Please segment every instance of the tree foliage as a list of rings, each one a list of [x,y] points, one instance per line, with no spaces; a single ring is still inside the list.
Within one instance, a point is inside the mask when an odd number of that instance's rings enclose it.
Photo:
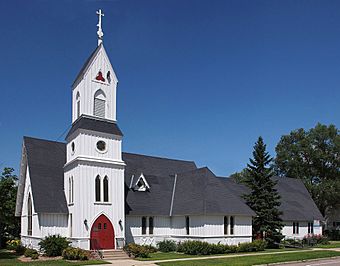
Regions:
[[[15,208],[16,202],[17,186],[16,182],[17,180],[17,176],[13,174],[14,170],[13,168],[4,168],[4,169],[0,177],[0,247],[3,246],[6,239],[11,238],[18,237],[20,232],[20,226],[19,222],[21,220],[15,216]]]
[[[244,182],[250,189],[250,193],[244,196],[248,206],[256,213],[256,217],[253,220],[253,230],[254,236],[263,238],[267,241],[269,246],[273,246],[275,243],[279,243],[283,237],[280,231],[283,226],[282,221],[280,217],[281,213],[278,208],[280,205],[280,196],[275,188],[277,182],[272,179],[273,174],[273,170],[270,164],[272,159],[266,149],[266,147],[261,136],[258,140],[255,144],[253,154],[253,158],[251,158],[246,170],[247,172]]]
[[[288,135],[282,136],[276,147],[277,156],[275,160],[275,168],[278,175],[302,179],[324,217],[329,209],[330,211],[335,205],[340,204],[340,139],[339,130],[333,125],[326,126],[318,123],[315,127],[307,131],[301,128],[293,131]]]

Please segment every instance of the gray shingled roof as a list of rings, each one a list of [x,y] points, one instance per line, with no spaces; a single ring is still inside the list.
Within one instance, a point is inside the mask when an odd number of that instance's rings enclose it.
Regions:
[[[196,169],[195,163],[191,161],[176,160],[137,154],[127,153],[123,153],[123,159],[126,164],[125,177],[125,183],[126,191],[125,195],[126,199],[126,213],[130,215],[169,215],[175,174]],[[150,190],[145,192],[134,191],[129,189],[132,180],[133,185],[140,176],[142,172],[150,186]],[[132,176],[134,176],[133,181]]]
[[[229,189],[225,182],[216,177],[207,167],[184,173],[180,173],[177,178],[172,214],[175,215],[220,215],[226,214],[239,215],[254,216],[255,214],[239,197],[234,195]]]
[[[67,140],[69,136],[70,136],[78,129],[82,129],[111,134],[117,135],[119,136],[123,136],[123,134],[117,124],[114,122],[94,117],[90,117],[82,115],[74,122],[66,137]]]
[[[176,160],[129,153],[123,153],[123,159],[126,163],[125,180],[126,213],[130,215],[182,215],[218,214],[254,215],[253,211],[246,205],[240,196],[248,191],[245,186],[235,183],[231,178],[218,178],[207,168],[197,168],[194,162],[190,161]],[[67,205],[63,189],[63,167],[65,163],[66,145],[65,143],[51,141],[27,137],[24,137],[24,142],[30,174],[35,212],[50,213],[68,213]],[[305,221],[310,220],[324,220],[301,180],[295,179],[274,177],[278,180],[277,189],[282,198],[282,204],[280,208],[283,212],[283,220]],[[132,176],[134,176],[133,182],[136,182],[142,172],[151,188],[145,192],[134,191],[130,187]],[[174,197],[172,197],[175,179],[176,183]],[[17,205],[23,204],[19,196]]]
[[[85,62],[80,70],[73,83],[72,86],[78,81],[78,79],[82,78],[89,66],[92,62],[96,56],[102,45],[103,44],[101,44],[97,46]]]
[[[34,207],[35,211],[39,213],[68,213],[67,203],[64,192],[64,173],[63,169],[66,159],[66,145],[63,143],[39,139],[28,137],[24,137],[24,146],[26,150],[29,170]]]
[[[298,179],[283,177],[273,177],[273,179],[278,181],[276,188],[279,193],[281,197],[281,205],[279,208],[284,214],[280,217],[285,221],[303,221],[324,220],[324,218],[320,212],[302,181],[303,180]],[[244,194],[249,193],[249,189],[244,185],[238,184],[231,178],[226,178],[225,181],[233,192],[241,198]]]

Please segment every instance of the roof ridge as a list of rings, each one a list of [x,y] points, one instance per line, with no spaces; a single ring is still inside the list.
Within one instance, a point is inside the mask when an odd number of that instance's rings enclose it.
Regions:
[[[165,157],[157,156],[153,155],[149,155],[137,153],[129,152],[123,152],[123,154],[127,154],[141,156],[153,158],[160,159],[170,160],[174,161],[191,162],[195,163],[195,161],[191,160],[176,159]]]
[[[64,142],[51,140],[45,139],[34,137],[27,136],[23,136],[24,140],[27,139],[37,140],[42,141],[54,143],[66,145],[66,143]]]

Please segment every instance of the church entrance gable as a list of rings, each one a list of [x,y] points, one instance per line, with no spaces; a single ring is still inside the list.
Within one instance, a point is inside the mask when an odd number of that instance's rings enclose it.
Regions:
[[[96,220],[93,224],[91,229],[90,238],[90,246],[91,250],[102,249],[114,249],[115,247],[115,239],[114,230],[112,224],[108,218],[104,215],[102,213]]]

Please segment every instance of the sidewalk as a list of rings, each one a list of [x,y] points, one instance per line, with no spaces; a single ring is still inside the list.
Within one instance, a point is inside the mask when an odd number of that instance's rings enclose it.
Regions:
[[[107,266],[111,265],[122,266],[132,266],[136,265],[151,266],[155,266],[157,262],[158,263],[165,262],[189,261],[196,260],[204,260],[217,259],[235,257],[254,256],[269,255],[274,254],[272,255],[279,254],[294,253],[309,252],[315,250],[315,251],[326,250],[339,251],[340,253],[340,248],[331,248],[327,249],[319,248],[312,248],[314,249],[304,250],[289,251],[273,252],[251,253],[243,254],[236,254],[226,255],[214,256],[198,257],[188,258],[172,259],[166,260],[144,261],[139,261],[131,259],[125,260],[123,260],[107,261],[111,263],[109,264],[102,264],[100,265]]]

